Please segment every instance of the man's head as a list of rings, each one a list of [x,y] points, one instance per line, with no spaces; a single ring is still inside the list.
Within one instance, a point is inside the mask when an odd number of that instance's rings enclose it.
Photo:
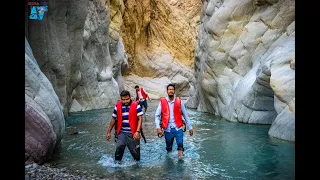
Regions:
[[[139,86],[137,84],[135,87],[136,91],[139,91]]]
[[[170,84],[168,85],[167,86],[167,93],[169,97],[170,98],[174,96],[175,92],[175,85],[174,84]]]
[[[123,105],[128,106],[130,104],[131,100],[129,91],[125,90],[124,90],[120,93],[120,97]]]

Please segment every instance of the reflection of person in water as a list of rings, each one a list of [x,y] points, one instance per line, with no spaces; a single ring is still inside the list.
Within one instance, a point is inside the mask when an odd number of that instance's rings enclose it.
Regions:
[[[190,174],[187,173],[189,172],[185,172],[186,165],[183,163],[185,162],[180,160],[175,162],[174,161],[172,157],[167,157],[165,160],[163,167],[163,172],[167,172],[165,173],[164,173],[162,178],[159,179],[167,179],[169,175],[172,179],[190,179]],[[178,174],[174,173],[176,172],[180,172]]]

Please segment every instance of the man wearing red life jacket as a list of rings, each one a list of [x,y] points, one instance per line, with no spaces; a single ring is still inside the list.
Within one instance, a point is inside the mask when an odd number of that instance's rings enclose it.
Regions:
[[[183,156],[184,149],[183,144],[183,132],[182,128],[183,126],[183,122],[182,117],[184,117],[187,127],[189,131],[189,135],[192,137],[193,133],[191,121],[188,117],[186,109],[183,102],[180,98],[175,96],[175,85],[170,83],[167,87],[167,91],[168,97],[164,98],[160,98],[160,102],[156,111],[155,116],[155,121],[158,135],[165,135],[166,147],[167,152],[171,152],[174,139],[175,137],[176,139],[178,154],[179,158]]]
[[[125,147],[127,146],[131,154],[136,161],[140,161],[140,132],[142,125],[142,116],[143,114],[142,109],[137,102],[131,100],[129,91],[123,90],[120,94],[121,99],[115,106],[107,133],[106,137],[107,141],[110,141],[111,135],[111,131],[115,125],[116,129],[117,141],[115,156],[115,161],[121,161],[124,153]]]
[[[144,107],[144,113],[147,117],[146,111],[147,111],[148,104],[147,106],[147,97],[149,101],[151,100],[148,95],[148,93],[144,90],[145,89],[141,87],[141,88],[137,85],[135,86],[136,92],[136,102],[137,100],[142,108]]]

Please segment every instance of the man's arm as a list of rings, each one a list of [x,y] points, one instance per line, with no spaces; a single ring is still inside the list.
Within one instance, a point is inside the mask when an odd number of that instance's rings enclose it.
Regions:
[[[159,101],[159,104],[155,113],[155,121],[157,132],[157,134],[164,135],[162,130],[160,126],[161,114],[161,104]]]
[[[111,137],[111,131],[115,125],[117,116],[117,107],[115,106],[113,111],[112,118],[110,122],[109,128],[108,128],[107,132],[106,139],[109,141]]]
[[[192,125],[191,121],[188,116],[185,106],[182,100],[181,101],[181,106],[182,114],[185,120],[187,127],[187,128],[189,131],[190,136],[194,135],[193,134]]]
[[[160,129],[160,125],[161,115],[161,104],[159,101],[159,104],[156,110],[155,115],[155,119],[156,129]]]
[[[136,131],[141,131],[142,123],[142,116],[138,116],[138,123]]]
[[[111,135],[111,131],[113,128],[115,124],[115,120],[113,116],[110,122],[109,128],[108,128],[106,137],[107,141],[110,141]]]
[[[133,136],[133,137],[135,140],[139,140],[141,136],[140,136],[142,124],[142,116],[138,116],[138,122],[136,131],[134,135]]]
[[[133,137],[135,140],[139,140],[141,136],[140,136],[142,125],[142,118],[143,112],[140,105],[138,103],[137,109],[137,113],[138,119],[137,128],[135,134],[134,133]]]
[[[143,88],[145,94],[146,94],[149,101],[151,100],[148,94],[148,92],[145,92],[147,91]]]

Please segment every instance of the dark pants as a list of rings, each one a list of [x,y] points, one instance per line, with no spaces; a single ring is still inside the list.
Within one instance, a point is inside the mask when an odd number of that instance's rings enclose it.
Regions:
[[[147,100],[143,100],[145,101],[139,101],[139,103],[141,107],[142,108],[143,108],[147,109],[148,105],[147,104]]]
[[[164,134],[165,132],[166,149],[168,152],[172,151],[172,147],[174,139],[175,138],[176,138],[177,148],[177,150],[181,150],[184,151],[183,144],[183,130],[181,129],[177,131],[175,128],[171,128],[170,131],[171,132],[166,132],[165,130]]]
[[[117,139],[117,142],[115,156],[115,160],[120,161],[121,161],[124,153],[125,147],[127,146],[130,152],[134,159],[134,160],[139,161],[140,159],[140,140],[135,140],[133,139],[133,135],[130,133],[128,133],[120,132]]]

